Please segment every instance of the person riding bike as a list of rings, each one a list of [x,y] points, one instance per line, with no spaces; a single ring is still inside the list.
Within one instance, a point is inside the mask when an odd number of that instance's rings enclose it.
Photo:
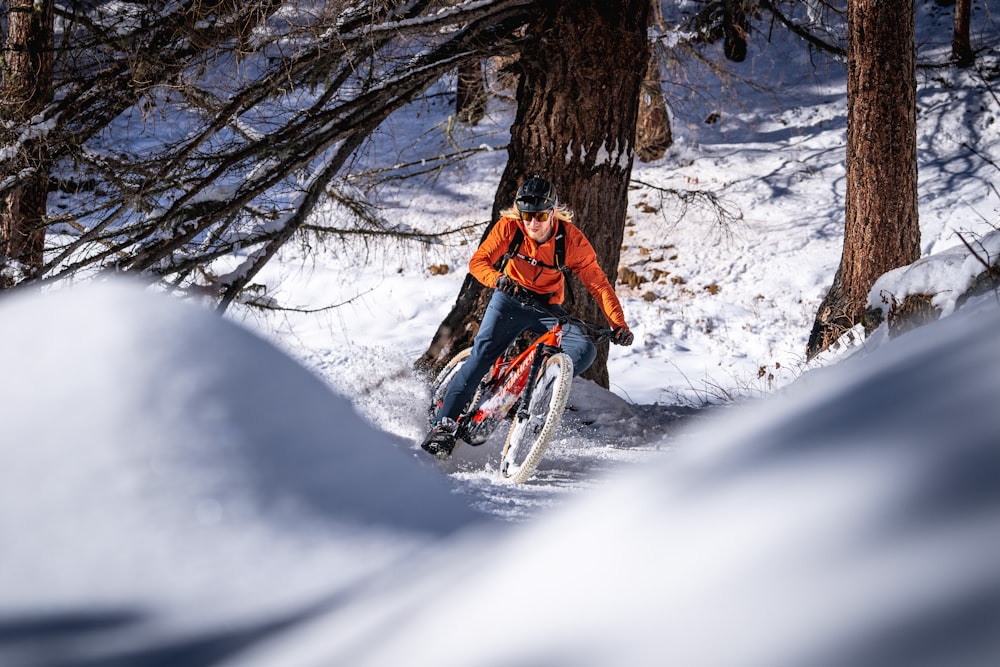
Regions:
[[[614,289],[598,263],[594,249],[582,231],[572,224],[573,212],[559,203],[553,183],[535,174],[522,183],[516,194],[514,206],[502,211],[500,218],[470,259],[469,270],[481,284],[495,289],[482,320],[469,357],[450,383],[429,432],[420,447],[439,458],[449,457],[456,443],[457,418],[472,398],[480,382],[496,360],[524,330],[543,334],[557,319],[531,306],[536,303],[555,313],[565,312],[560,305],[564,299],[565,281],[564,270],[573,270],[596,300],[614,331],[611,341],[620,345],[631,345],[633,337]],[[596,358],[596,348],[581,326],[570,322],[565,324],[561,347],[573,361],[574,377],[586,370]],[[508,258],[499,271],[495,266],[506,254]]]

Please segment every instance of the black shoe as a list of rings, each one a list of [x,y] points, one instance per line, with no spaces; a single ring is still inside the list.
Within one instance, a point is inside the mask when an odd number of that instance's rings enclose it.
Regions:
[[[456,445],[456,433],[458,425],[454,420],[448,418],[444,418],[433,427],[421,444],[421,448],[439,459],[444,460],[450,457]]]

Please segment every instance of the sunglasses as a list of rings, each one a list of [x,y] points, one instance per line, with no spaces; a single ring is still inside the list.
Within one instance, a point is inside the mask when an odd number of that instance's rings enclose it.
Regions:
[[[519,211],[520,220],[524,222],[528,222],[534,218],[536,220],[543,223],[548,221],[554,212],[551,209],[546,211],[529,212],[525,211]]]

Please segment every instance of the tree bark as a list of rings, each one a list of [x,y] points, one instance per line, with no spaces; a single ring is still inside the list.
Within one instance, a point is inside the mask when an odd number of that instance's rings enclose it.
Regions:
[[[819,308],[807,346],[807,358],[811,358],[834,343],[841,334],[863,320],[867,296],[876,279],[889,270],[912,263],[919,257],[920,234],[917,205],[914,2],[882,2],[878,0],[849,0],[848,5],[848,109],[846,221],[842,259],[831,288]]]
[[[0,86],[0,115],[16,132],[24,128],[52,100],[53,28],[53,0],[7,0],[7,32],[4,42],[2,82]],[[44,141],[28,143],[30,154],[24,157],[31,168],[3,198],[0,208],[0,288],[10,287],[26,274],[36,273],[43,263],[49,170],[48,150]],[[16,145],[12,137],[3,137],[0,145]]]
[[[636,133],[636,157],[643,162],[651,162],[663,157],[673,142],[669,115],[660,83],[659,59],[655,52],[655,45],[651,44],[647,67],[640,95],[639,102]]]
[[[743,0],[723,0],[724,53],[727,59],[736,62],[743,62],[747,54],[747,44],[746,39],[749,29],[749,22]]]
[[[600,265],[614,284],[624,231],[629,179],[633,162],[638,99],[648,57],[647,30],[649,0],[624,0],[615,4],[600,0],[574,0],[560,3],[541,3],[543,8],[519,60],[518,107],[509,143],[509,159],[495,195],[491,225],[499,218],[499,211],[512,203],[518,184],[535,172],[554,182],[560,201],[575,211],[577,224],[594,246]],[[489,291],[468,275],[458,298],[419,364],[438,369],[456,352],[472,343]],[[595,322],[604,322],[603,314],[577,278],[571,277],[565,307],[576,315]],[[597,361],[584,375],[607,388],[607,344],[599,346]]]
[[[486,86],[481,64],[478,60],[463,65],[458,68],[456,99],[456,116],[460,122],[470,125],[476,125],[485,115],[487,99]]]
[[[962,67],[971,67],[975,61],[975,56],[971,47],[970,36],[970,30],[971,0],[958,0],[955,7],[955,15],[952,45],[952,56],[957,66]]]

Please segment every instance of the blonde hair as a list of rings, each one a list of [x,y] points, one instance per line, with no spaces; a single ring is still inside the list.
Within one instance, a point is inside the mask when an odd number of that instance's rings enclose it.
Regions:
[[[574,216],[574,212],[562,204],[557,204],[554,208],[555,217],[559,220],[567,222],[572,222]],[[501,217],[506,217],[520,219],[519,211],[516,206],[511,206],[501,211]]]

